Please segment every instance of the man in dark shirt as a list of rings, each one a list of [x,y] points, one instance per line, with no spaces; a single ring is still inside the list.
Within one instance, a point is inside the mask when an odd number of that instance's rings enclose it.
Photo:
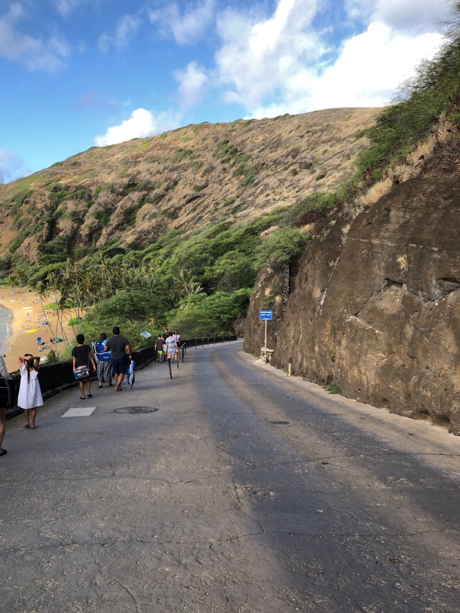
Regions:
[[[162,336],[163,335],[158,335],[158,337],[155,344],[155,349],[157,353],[157,362],[162,362],[163,360],[164,350],[164,346],[165,342]]]
[[[116,384],[115,391],[122,391],[121,387],[128,364],[128,356],[130,360],[133,354],[128,340],[120,335],[120,331],[118,327],[113,327],[113,336],[107,340],[103,351],[111,351],[112,371],[115,377]]]

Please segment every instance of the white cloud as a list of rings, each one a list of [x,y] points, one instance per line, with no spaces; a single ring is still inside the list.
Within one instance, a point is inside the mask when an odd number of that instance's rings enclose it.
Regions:
[[[0,17],[0,56],[10,61],[15,61],[24,65],[31,71],[42,70],[56,73],[63,65],[63,60],[70,55],[70,48],[63,38],[56,34],[45,40],[21,33],[16,27],[16,23],[28,17],[20,3],[12,3],[8,12]]]
[[[66,17],[80,4],[82,0],[55,0],[54,4],[59,13],[64,17]]]
[[[136,16],[130,15],[126,15],[118,22],[115,37],[115,43],[118,48],[122,48],[127,46],[132,38],[136,35],[141,22],[140,18]]]
[[[172,112],[164,112],[160,113],[155,117],[153,113],[145,109],[140,108],[133,111],[131,117],[123,122],[119,125],[109,127],[105,135],[97,136],[94,140],[95,146],[103,146],[115,144],[130,140],[134,138],[143,138],[164,132],[179,127],[180,123],[180,115]]]
[[[158,24],[161,32],[164,37],[169,37],[172,35],[176,42],[180,45],[192,44],[201,39],[214,18],[215,7],[215,0],[205,0],[200,4],[191,7],[188,3],[187,8],[182,14],[179,4],[175,3],[157,10],[151,10],[147,13],[152,24]]]
[[[100,51],[104,53],[108,53],[110,47],[113,42],[113,38],[106,33],[104,33],[99,37],[98,42],[98,47]]]
[[[385,24],[395,31],[416,34],[432,32],[437,22],[444,20],[452,13],[452,3],[445,0],[417,0],[416,4],[411,0],[346,0],[345,7],[349,16],[354,19],[363,19],[366,23],[377,22]]]
[[[234,86],[225,96],[226,101],[239,103],[250,109],[266,96],[272,96],[284,91],[290,79],[295,75],[318,62],[326,49],[318,34],[311,26],[316,10],[316,0],[280,0],[273,17],[257,22],[251,22],[239,13],[227,12],[219,19],[218,30],[223,40],[223,47],[215,54],[220,83]]]
[[[127,14],[121,18],[118,22],[113,36],[106,33],[103,33],[98,40],[98,49],[104,53],[108,53],[111,46],[116,46],[119,50],[127,47],[131,40],[135,37],[142,22],[140,15],[133,15]]]
[[[219,18],[217,27],[223,43],[215,55],[217,76],[216,80],[223,88],[223,100],[242,105],[250,117],[274,116],[286,113],[299,113],[324,108],[344,106],[380,106],[389,102],[400,84],[414,73],[415,66],[423,59],[432,57],[443,40],[429,11],[436,5],[436,0],[420,0],[420,11],[413,11],[413,0],[350,0],[347,4],[348,15],[356,19],[367,19],[368,23],[361,33],[342,42],[340,49],[327,47],[314,20],[321,7],[313,0],[278,0],[277,8],[270,18],[256,19],[235,11],[226,11]]]
[[[206,86],[208,82],[208,77],[205,70],[199,67],[196,62],[189,63],[184,71],[176,71],[175,76],[176,80],[180,83],[178,90],[178,93],[181,106],[183,110],[190,108],[201,102],[205,94]]]
[[[389,27],[380,23],[371,23],[367,31],[350,39],[344,44],[342,52],[335,64],[329,68],[319,77],[312,82],[311,89],[310,107],[315,109],[333,106],[380,106],[388,103],[401,83],[413,75],[415,67],[422,59],[432,57],[442,41],[441,35],[433,33],[422,34],[414,37],[393,32]]]
[[[0,149],[0,183],[7,183],[30,174],[30,171],[25,169],[23,161],[20,159],[12,152]]]

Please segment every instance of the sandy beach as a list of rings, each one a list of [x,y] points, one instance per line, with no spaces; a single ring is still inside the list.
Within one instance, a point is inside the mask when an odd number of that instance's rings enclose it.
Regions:
[[[63,338],[64,334],[58,325],[55,311],[51,310],[43,311],[41,302],[37,293],[24,288],[19,290],[8,287],[0,288],[0,305],[11,312],[12,318],[8,321],[9,333],[6,339],[2,339],[2,350],[8,370],[12,372],[18,369],[17,356],[29,353],[42,357],[47,355],[51,348],[62,353],[65,347],[65,341],[50,345],[50,339]],[[72,328],[67,325],[68,320],[76,313],[66,312],[64,316],[64,330],[70,342],[73,338]],[[46,345],[39,345],[36,340],[39,336]],[[49,304],[52,298],[46,298],[44,304]],[[48,322],[45,326],[42,322]]]

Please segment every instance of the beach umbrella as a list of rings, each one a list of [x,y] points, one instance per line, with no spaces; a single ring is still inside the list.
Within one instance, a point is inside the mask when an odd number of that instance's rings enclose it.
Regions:
[[[39,343],[42,341],[42,337],[37,337],[36,342]]]

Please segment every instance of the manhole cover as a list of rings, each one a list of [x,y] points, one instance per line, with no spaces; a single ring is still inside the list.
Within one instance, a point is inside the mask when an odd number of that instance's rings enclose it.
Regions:
[[[291,422],[285,421],[270,421],[269,423],[273,425],[286,425],[290,423]]]
[[[152,413],[158,411],[158,409],[157,408],[147,407],[133,406],[135,407],[126,407],[118,408],[114,410],[115,413],[126,414],[137,414]]]

